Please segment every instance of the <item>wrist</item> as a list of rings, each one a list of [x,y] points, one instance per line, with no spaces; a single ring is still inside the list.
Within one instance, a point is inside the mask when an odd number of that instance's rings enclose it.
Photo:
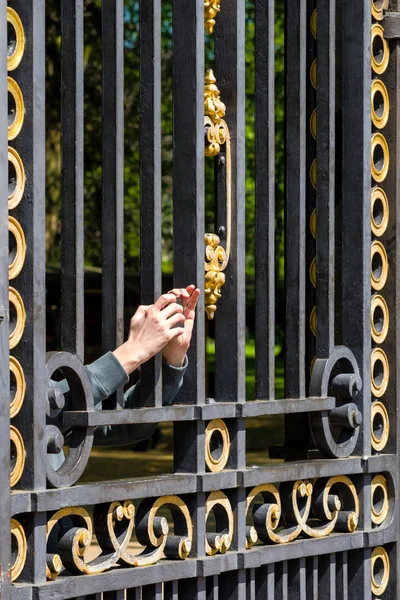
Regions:
[[[140,357],[137,356],[134,349],[129,342],[126,342],[120,346],[113,352],[114,356],[118,359],[124,369],[127,373],[129,375],[141,365],[144,361],[140,360]]]
[[[183,366],[186,354],[186,352],[180,353],[176,353],[162,352],[162,356],[164,361],[170,366],[177,367],[175,368],[180,368]]]

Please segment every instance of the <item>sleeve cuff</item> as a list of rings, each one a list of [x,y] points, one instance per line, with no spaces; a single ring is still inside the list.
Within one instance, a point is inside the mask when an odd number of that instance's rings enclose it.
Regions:
[[[91,364],[88,368],[98,383],[104,390],[107,396],[111,395],[120,387],[126,384],[129,380],[128,375],[116,356],[112,352],[108,352]]]
[[[182,367],[178,367],[171,365],[168,363],[163,359],[162,358],[163,365],[163,369],[166,370],[172,370],[175,376],[178,373],[183,375],[186,370],[188,363],[188,358],[186,354],[184,360]]]

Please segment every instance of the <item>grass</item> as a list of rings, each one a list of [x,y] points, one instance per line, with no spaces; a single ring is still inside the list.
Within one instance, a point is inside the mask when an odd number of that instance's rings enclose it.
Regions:
[[[161,423],[160,427],[162,438],[155,448],[142,452],[134,451],[128,447],[100,448],[93,448],[90,459],[80,482],[106,481],[107,480],[152,476],[173,473],[173,423]],[[269,454],[269,447],[283,444],[283,415],[275,415],[267,417],[246,419],[246,454],[248,466],[255,465],[260,466],[270,463]],[[246,396],[248,400],[254,399],[255,379],[255,351],[254,342],[249,341],[246,345]],[[283,361],[280,354],[276,358],[275,386],[276,398],[282,398],[284,386]],[[215,351],[213,343],[209,341],[207,345],[208,367],[212,371],[215,367]],[[276,354],[280,351],[277,347]]]

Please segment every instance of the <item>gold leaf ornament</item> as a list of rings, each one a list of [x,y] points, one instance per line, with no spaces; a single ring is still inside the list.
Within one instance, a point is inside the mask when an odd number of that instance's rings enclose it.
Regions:
[[[220,7],[221,3],[220,0],[204,0],[204,24],[207,34],[212,34],[216,22],[215,19],[221,9]]]

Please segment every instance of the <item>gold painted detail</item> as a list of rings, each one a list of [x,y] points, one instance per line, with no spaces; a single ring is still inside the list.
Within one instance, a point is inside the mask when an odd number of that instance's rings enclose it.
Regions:
[[[390,577],[390,564],[389,557],[385,549],[381,546],[373,549],[371,556],[371,589],[374,596],[382,596],[386,590]]]
[[[385,477],[381,475],[377,475],[372,479],[371,486],[371,519],[373,524],[380,525],[389,517],[389,499],[388,495],[387,482]]]
[[[12,349],[18,344],[22,337],[25,328],[26,316],[25,307],[21,296],[17,290],[9,286],[10,319],[9,348]]]
[[[206,156],[215,156],[220,153],[222,144],[226,146],[226,178],[227,228],[226,249],[221,245],[219,236],[212,233],[205,233],[205,273],[205,309],[209,319],[213,319],[216,309],[216,304],[221,295],[221,289],[225,282],[224,271],[229,261],[231,242],[231,221],[232,217],[231,182],[231,145],[229,129],[224,119],[226,108],[220,97],[220,92],[216,84],[216,80],[213,72],[210,68],[205,76],[204,105],[205,112],[204,123],[207,132],[207,139],[205,151]]]
[[[25,262],[26,252],[26,245],[25,236],[22,228],[18,221],[13,217],[9,216],[8,219],[8,226],[9,234],[9,239],[13,240],[12,247],[9,247],[9,267],[8,271],[10,280],[14,279],[21,271]]]
[[[385,84],[380,79],[373,79],[371,87],[371,116],[373,124],[379,129],[383,129],[386,125],[388,120],[390,107],[388,91]]]
[[[376,186],[372,189],[371,198],[371,228],[374,235],[378,237],[382,236],[386,231],[389,221],[389,203],[386,194],[382,188]]]
[[[211,512],[213,512],[216,520],[216,533],[206,533],[205,547],[206,555],[211,556],[217,553],[225,554],[229,549],[233,540],[234,524],[233,513],[231,505],[226,495],[220,491],[214,491],[208,495],[205,508],[206,525]]]
[[[15,139],[21,131],[23,125],[25,112],[23,96],[20,88],[17,82],[9,76],[7,78],[9,98],[8,117],[8,141]]]
[[[7,53],[7,67],[8,71],[16,69],[19,65],[23,57],[25,46],[25,36],[23,26],[19,16],[11,7],[7,7],[7,23],[10,25],[14,35],[9,38]]]
[[[10,356],[10,387],[11,391],[10,406],[10,418],[14,418],[20,410],[24,401],[26,389],[26,382],[24,372],[20,363],[15,357]]]
[[[318,60],[314,59],[311,65],[310,70],[310,80],[313,87],[316,91],[317,81],[317,61]]]
[[[371,406],[371,445],[375,451],[380,452],[385,448],[389,440],[390,426],[388,414],[386,408],[383,403],[379,401],[374,401]]]
[[[316,39],[317,33],[317,9],[315,9],[312,14],[311,17],[310,22],[310,26],[311,32],[314,38],[315,39]]]
[[[321,538],[330,535],[333,531],[346,532],[353,532],[357,529],[360,510],[357,492],[351,480],[345,476],[335,476],[328,479],[319,479],[313,482],[299,480],[293,483],[283,483],[278,487],[273,484],[265,484],[255,487],[247,497],[246,509],[247,515],[252,515],[253,525],[246,527],[246,547],[250,548],[258,540],[265,544],[285,544],[293,541],[303,533],[311,538]]]
[[[380,183],[384,181],[388,173],[390,160],[389,155],[389,148],[385,137],[380,133],[376,133],[372,135],[371,144],[371,170],[372,176],[377,183]]]
[[[389,382],[389,362],[386,353],[380,348],[373,348],[371,355],[371,390],[374,396],[378,398],[382,397],[385,393]]]
[[[371,9],[372,17],[377,20],[383,20],[384,16],[384,10],[387,10],[389,2],[389,0],[371,0]]]
[[[387,304],[384,298],[380,294],[376,294],[372,297],[371,308],[371,334],[374,341],[378,344],[382,344],[385,340],[387,336],[389,328],[389,312]]]
[[[316,218],[316,209],[314,209],[310,217],[310,229],[312,236],[313,236],[315,240],[317,235]]]
[[[311,331],[314,336],[316,336],[317,324],[316,311],[316,307],[314,306],[311,311],[309,321]]]
[[[17,484],[21,477],[24,469],[25,461],[25,449],[23,439],[19,431],[13,426],[11,426],[10,430],[11,462],[12,468],[10,476],[10,486],[13,487]]]
[[[222,471],[225,467],[229,457],[230,447],[230,437],[228,428],[224,421],[220,419],[214,419],[208,423],[205,432],[205,459],[207,467],[211,472],[217,472]]]
[[[388,66],[390,55],[389,45],[388,42],[384,37],[384,28],[379,24],[376,23],[372,25],[371,34],[371,63],[372,69],[376,74],[380,75],[384,73]]]
[[[217,16],[221,9],[221,0],[204,0],[204,24],[207,34],[212,34],[216,22],[215,20]]]
[[[317,133],[317,113],[316,109],[314,109],[311,115],[310,120],[310,131],[312,136],[316,141]]]
[[[370,266],[371,278],[371,284],[372,288],[378,291],[382,289],[386,284],[389,268],[388,258],[385,247],[383,245],[380,241],[375,240],[372,244],[371,249],[371,262]]]
[[[309,271],[310,280],[314,288],[316,288],[317,279],[316,262],[316,257],[314,257],[311,263]]]
[[[318,160],[314,159],[311,165],[309,174],[311,183],[311,184],[315,190],[316,189],[317,183],[317,161]]]
[[[18,578],[22,571],[24,567],[26,561],[27,555],[27,542],[24,530],[22,526],[16,519],[12,518],[10,526],[13,546],[16,550],[16,555],[14,560],[11,566],[11,581],[14,582]]]
[[[25,188],[25,172],[23,163],[17,151],[13,147],[8,147],[9,176],[8,189],[8,209],[11,210],[18,206],[23,196]]]

